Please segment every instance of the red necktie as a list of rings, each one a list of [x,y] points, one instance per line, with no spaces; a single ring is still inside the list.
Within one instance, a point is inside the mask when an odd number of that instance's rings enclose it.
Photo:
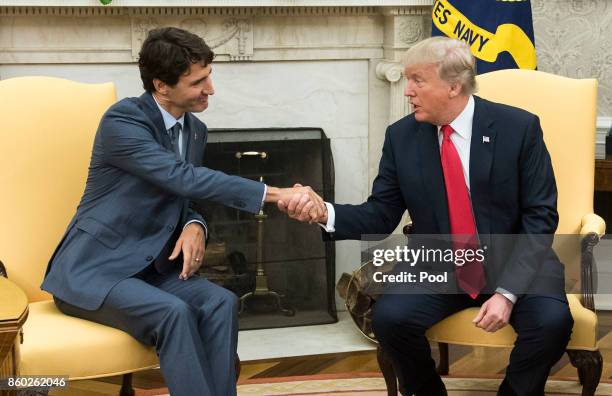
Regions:
[[[453,247],[455,251],[459,249],[478,249],[478,241],[477,232],[469,195],[465,181],[461,160],[455,146],[449,137],[454,131],[450,125],[445,125],[441,127],[443,137],[441,148],[441,159],[444,176],[447,197],[450,227],[450,231],[453,236]],[[475,260],[465,260],[465,265],[456,267],[457,282],[460,288],[475,299],[486,284],[482,263]]]

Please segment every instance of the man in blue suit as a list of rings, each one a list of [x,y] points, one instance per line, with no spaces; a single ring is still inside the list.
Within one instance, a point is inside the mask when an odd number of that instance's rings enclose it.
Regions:
[[[252,213],[258,213],[263,202],[274,202],[302,190],[316,200],[322,212],[325,208],[319,197],[308,188],[281,189],[202,167],[203,154],[207,138],[207,127],[191,113],[204,111],[214,90],[211,78],[213,53],[201,38],[184,30],[173,28],[160,28],[150,32],[143,44],[138,62],[145,92],[141,97],[123,99],[109,108],[102,118],[95,139],[85,191],[76,212],[49,263],[42,288],[53,294],[58,308],[64,313],[124,330],[146,345],[154,345],[159,356],[161,369],[171,394],[175,396],[231,396],[236,394],[235,360],[237,345],[236,295],[196,275],[203,259],[207,232],[205,220],[190,207],[191,199],[206,199]]]
[[[396,288],[381,297],[374,306],[372,328],[381,346],[391,359],[403,394],[425,396],[447,395],[444,385],[437,373],[425,333],[427,329],[451,314],[468,307],[481,307],[473,324],[489,332],[494,332],[511,323],[518,336],[498,395],[540,396],[544,394],[544,386],[551,367],[562,355],[569,340],[573,322],[564,292],[564,268],[551,248],[551,238],[558,224],[556,184],[551,163],[537,116],[516,108],[487,101],[475,96],[475,62],[468,46],[460,41],[444,37],[423,40],[408,51],[405,58],[406,95],[411,101],[414,112],[387,128],[378,174],[367,202],[357,205],[326,204],[327,210],[320,218],[310,211],[315,208],[308,197],[297,194],[289,201],[278,202],[279,208],[298,220],[318,221],[326,230],[325,237],[329,240],[360,239],[363,234],[390,234],[397,226],[405,209],[411,214],[414,234],[444,234],[473,236],[484,249],[490,244],[483,267],[470,262],[471,280],[463,268],[455,270],[458,293],[436,293],[408,285],[399,293]],[[527,235],[536,237],[522,238],[511,249],[495,247],[509,242],[499,235]]]

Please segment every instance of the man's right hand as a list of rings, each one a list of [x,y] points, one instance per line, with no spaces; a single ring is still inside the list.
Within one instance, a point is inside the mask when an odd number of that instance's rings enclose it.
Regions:
[[[287,214],[290,218],[303,222],[316,223],[327,223],[328,217],[327,208],[323,201],[323,209],[321,210],[310,198],[307,194],[295,193],[288,201],[280,200],[277,203],[279,210]],[[300,186],[298,183],[296,186]]]
[[[300,213],[305,210],[309,213],[311,218],[315,219],[325,215],[327,210],[323,199],[310,187],[305,187],[299,184],[295,184],[292,188],[280,188],[268,186],[265,202],[275,202],[281,211],[290,214],[291,217],[302,221],[310,221],[298,218],[295,208],[297,208],[300,201],[304,204],[299,205]],[[287,209],[288,205],[293,201],[295,202],[290,213]],[[311,220],[313,223],[315,220]]]

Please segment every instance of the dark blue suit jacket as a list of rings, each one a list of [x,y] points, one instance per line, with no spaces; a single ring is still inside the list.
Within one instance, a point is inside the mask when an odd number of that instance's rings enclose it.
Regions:
[[[146,93],[140,97],[123,99],[109,108],[102,118],[95,138],[85,191],[76,212],[49,263],[44,281],[41,287],[62,300],[84,309],[93,310],[99,307],[112,287],[120,281],[141,271],[157,258],[170,239],[176,237],[185,223],[191,219],[204,220],[190,208],[190,199],[206,199],[253,213],[258,213],[264,193],[264,184],[206,168],[201,166],[207,137],[207,127],[192,114],[185,114],[185,130],[189,132],[186,161],[177,160],[157,105],[150,94]],[[166,257],[159,257],[156,267],[176,266],[181,263],[169,263]]]
[[[551,248],[552,238],[558,223],[556,184],[549,154],[545,146],[538,117],[523,110],[475,97],[475,108],[470,153],[470,190],[473,210],[481,244],[490,249],[486,260],[487,290],[494,291],[498,286],[518,296],[527,292],[562,292],[564,268]],[[449,234],[450,230],[446,194],[441,164],[437,130],[434,125],[417,122],[412,114],[388,127],[378,174],[374,181],[371,196],[362,205],[348,205],[334,204],[336,214],[335,233],[327,235],[330,240],[360,239],[362,234],[389,234],[396,228],[404,211],[408,210],[413,221],[413,234]],[[535,239],[524,238],[513,246],[508,246],[509,238],[494,236],[509,234],[538,235]]]

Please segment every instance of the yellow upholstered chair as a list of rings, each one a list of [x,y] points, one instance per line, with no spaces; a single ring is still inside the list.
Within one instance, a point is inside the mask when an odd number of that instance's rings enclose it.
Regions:
[[[490,100],[522,108],[539,116],[546,144],[551,156],[558,189],[559,226],[553,247],[566,267],[566,280],[574,294],[569,294],[568,298],[574,321],[573,331],[567,351],[573,365],[577,367],[580,381],[583,385],[583,395],[593,395],[600,379],[602,368],[602,360],[597,341],[597,317],[594,309],[592,272],[594,268],[592,251],[605,231],[605,222],[593,212],[597,83],[592,79],[572,79],[537,71],[512,69],[493,72],[477,76],[478,88],[477,95]],[[478,312],[478,308],[470,308],[455,314],[438,323],[427,332],[428,340],[439,343],[441,360],[438,370],[441,374],[448,374],[448,344],[496,347],[512,347],[517,336],[510,325],[495,333],[488,333],[474,326],[472,320]],[[370,317],[372,303],[365,294],[359,292],[364,279],[359,270],[349,279],[345,277],[339,287],[341,293],[346,292],[349,311],[365,335],[372,338]],[[387,383],[389,394],[394,396],[397,392],[395,374],[383,351],[379,349],[379,362]]]
[[[121,395],[133,394],[130,373],[159,366],[155,349],[143,345],[124,332],[106,326],[64,315],[55,306],[50,295],[39,289],[47,263],[74,213],[84,189],[94,136],[100,119],[105,110],[117,100],[113,84],[83,84],[55,78],[39,77],[24,77],[0,81],[0,117],[4,125],[0,129],[0,233],[0,259],[5,265],[0,271],[25,292],[29,301],[29,315],[23,328],[23,342],[20,346],[19,371],[21,375],[67,375],[73,380],[119,375],[124,374]]]
[[[522,108],[539,116],[544,134],[544,139],[552,160],[558,191],[558,203],[559,223],[553,247],[566,268],[566,282],[572,291],[580,294],[569,294],[568,299],[574,322],[572,334],[567,350],[571,363],[577,368],[584,395],[594,395],[602,370],[602,357],[598,349],[597,336],[597,318],[594,306],[592,273],[594,266],[592,251],[605,231],[605,221],[593,213],[597,82],[593,79],[572,79],[538,71],[512,69],[487,73],[477,77],[478,95],[489,100]],[[427,334],[430,340],[440,343],[443,363],[439,369],[444,374],[448,374],[448,343],[479,346],[512,347],[517,334],[509,326],[495,333],[489,333],[474,327],[471,321],[479,310],[472,307],[447,318],[430,329]],[[570,235],[580,235],[579,239]]]

